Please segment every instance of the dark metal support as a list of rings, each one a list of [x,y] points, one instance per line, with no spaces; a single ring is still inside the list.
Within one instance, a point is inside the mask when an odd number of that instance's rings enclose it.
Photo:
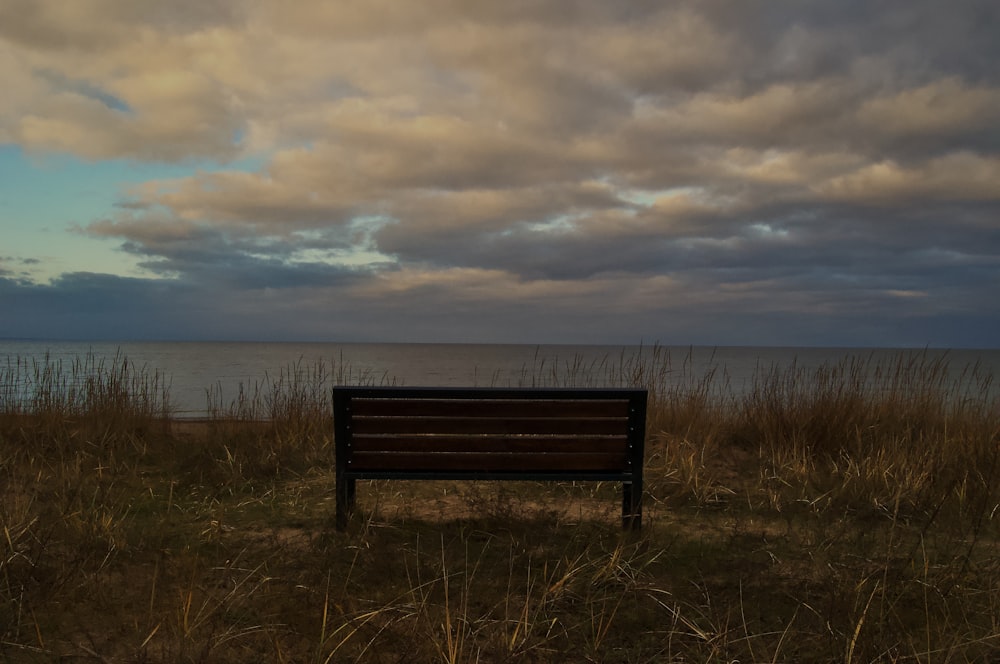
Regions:
[[[642,481],[623,482],[622,518],[622,527],[626,530],[637,531],[641,529],[642,513]]]

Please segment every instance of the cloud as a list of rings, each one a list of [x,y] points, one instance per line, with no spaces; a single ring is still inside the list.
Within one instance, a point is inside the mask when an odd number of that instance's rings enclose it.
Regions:
[[[6,279],[13,283],[18,283],[29,284],[34,280],[35,274],[42,261],[36,258],[26,258],[15,256],[0,256],[0,279]]]
[[[474,336],[564,333],[579,339],[645,329],[707,334],[719,327],[798,342],[795,330],[825,340],[824,320],[841,330],[858,325],[856,340],[906,336],[891,320],[923,321],[940,335],[945,315],[977,321],[997,280],[1000,83],[995,3],[959,0],[945,8],[938,3],[703,1],[608,3],[602,0],[481,3],[441,0],[413,3],[146,2],[8,2],[0,12],[0,73],[8,83],[0,116],[0,139],[34,151],[66,152],[97,162],[122,159],[189,165],[186,173],[130,184],[117,209],[78,225],[89,237],[115,242],[158,279],[128,282],[76,274],[35,293],[43,300],[64,292],[160,288],[165,310],[199,301],[198,288],[212,294],[236,320],[274,330],[253,307],[273,306],[301,324],[331,333],[339,328],[312,307],[343,312],[359,334],[399,328],[428,336],[460,328]],[[597,312],[612,312],[615,322],[596,322]],[[259,168],[240,166],[248,155]]]
[[[898,138],[912,138],[927,135],[950,137],[965,134],[978,134],[984,131],[996,131],[995,120],[1000,113],[1000,89],[983,86],[969,86],[956,77],[948,77],[919,87],[902,90],[894,94],[875,97],[865,101],[861,106],[858,113],[860,122],[871,127],[873,131],[887,132]]]
[[[5,89],[6,102],[16,110],[0,117],[0,135],[33,150],[70,153],[93,160],[123,157],[147,160],[181,161],[207,157],[224,160],[235,157],[239,149],[235,136],[246,129],[237,112],[238,99],[218,75],[220,67],[205,67],[203,60],[214,48],[233,49],[235,18],[228,3],[171,3],[169,8],[158,3],[111,0],[83,0],[75,3],[10,1],[0,9],[0,66],[16,83]]]
[[[399,341],[399,321],[406,320],[406,341],[472,341],[556,343],[634,343],[652,329],[663,343],[688,343],[691,338],[708,345],[782,345],[798,339],[822,345],[877,345],[888,335],[902,345],[989,346],[992,331],[1000,321],[982,297],[971,302],[948,297],[968,295],[960,286],[921,297],[902,296],[899,288],[836,288],[828,279],[805,283],[777,279],[699,290],[693,273],[677,279],[661,276],[641,280],[618,274],[584,282],[525,280],[497,271],[470,270],[382,272],[343,288],[332,285],[301,286],[291,291],[264,287],[234,291],[225,284],[136,279],[90,274],[68,274],[48,285],[20,284],[0,277],[0,305],[6,313],[0,323],[0,337],[58,338],[70,333],[77,339],[122,338],[108,330],[127,330],[132,338],[161,339]],[[290,318],[301,323],[290,328]]]
[[[92,224],[84,231],[92,235],[125,238],[122,249],[141,258],[139,266],[151,272],[190,285],[201,284],[240,290],[281,289],[346,283],[353,280],[356,273],[367,268],[355,265],[347,258],[337,261],[338,252],[348,245],[326,234],[262,236],[247,232],[228,232],[222,228],[191,222],[179,224],[169,218],[146,218],[123,218],[117,221],[103,220]]]
[[[881,203],[898,202],[911,203],[928,199],[960,201],[1000,201],[1000,189],[995,185],[1000,179],[1000,157],[984,157],[968,153],[953,153],[946,156],[929,160],[915,167],[904,167],[891,160],[869,164],[851,173],[833,178],[818,185],[817,190],[821,195],[840,200]]]

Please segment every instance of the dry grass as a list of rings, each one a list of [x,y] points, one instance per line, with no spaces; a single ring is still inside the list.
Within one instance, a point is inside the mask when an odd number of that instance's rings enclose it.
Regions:
[[[88,358],[68,366],[11,361],[0,374],[0,561],[0,661],[208,662],[425,662],[990,662],[1000,647],[1000,414],[992,379],[971,368],[955,381],[944,364],[917,357],[882,365],[860,357],[817,370],[762,371],[748,393],[734,396],[710,376],[691,376],[685,359],[675,368],[667,352],[654,348],[645,360],[533,367],[520,379],[527,384],[642,385],[651,389],[647,462],[647,516],[642,534],[628,538],[617,529],[617,487],[591,484],[372,482],[359,491],[360,515],[345,535],[332,529],[333,458],[328,393],[333,382],[385,380],[300,365],[220,406],[204,422],[173,421],[162,379],[117,357],[108,367]]]

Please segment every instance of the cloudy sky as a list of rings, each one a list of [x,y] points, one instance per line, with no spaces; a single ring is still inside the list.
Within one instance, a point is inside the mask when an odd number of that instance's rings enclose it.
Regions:
[[[0,338],[426,341],[1000,347],[1000,5],[994,0],[654,0],[482,0],[0,0]]]

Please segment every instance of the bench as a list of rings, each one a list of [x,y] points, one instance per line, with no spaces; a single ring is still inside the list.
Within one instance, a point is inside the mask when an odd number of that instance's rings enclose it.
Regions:
[[[344,531],[355,504],[355,484],[357,479],[376,479],[614,481],[623,484],[622,526],[637,531],[641,526],[643,462],[647,393],[644,389],[349,387],[333,388],[336,467],[336,529]]]

